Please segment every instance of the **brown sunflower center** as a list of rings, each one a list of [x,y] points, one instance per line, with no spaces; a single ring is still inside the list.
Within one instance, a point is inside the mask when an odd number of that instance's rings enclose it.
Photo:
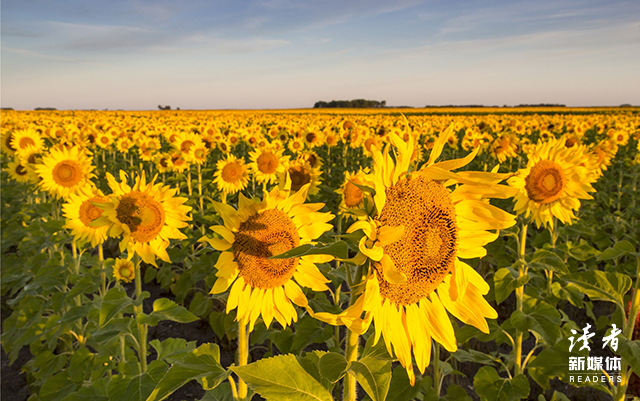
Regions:
[[[19,144],[19,148],[22,149],[26,148],[28,146],[35,146],[35,142],[32,138],[26,137],[24,137],[20,139]]]
[[[530,199],[541,204],[548,204],[558,199],[563,195],[565,187],[567,183],[567,179],[563,169],[559,164],[551,160],[542,160],[532,167],[529,174],[525,179],[525,188]]]
[[[11,144],[11,143],[13,140],[13,134],[11,133],[7,135],[5,139],[5,146],[12,151],[16,151],[16,150]]]
[[[343,191],[344,201],[346,207],[352,208],[357,207],[363,200],[364,194],[362,190],[352,183],[355,182],[360,185],[361,183],[356,179],[352,178],[351,180],[347,182]]]
[[[256,164],[257,162],[258,169],[261,173],[266,174],[271,174],[275,173],[279,163],[277,157],[273,153],[269,152],[265,152],[260,155],[257,159]]]
[[[311,132],[306,134],[306,138],[307,142],[312,143],[317,139],[317,135],[315,133]]]
[[[315,154],[311,153],[305,155],[305,159],[313,169],[315,167],[318,165],[318,158]]]
[[[427,296],[441,283],[454,266],[457,249],[458,231],[454,206],[450,198],[449,191],[441,184],[423,177],[416,177],[408,179],[403,179],[386,190],[386,201],[379,218],[379,225],[398,226],[403,225],[406,231],[401,239],[383,247],[384,253],[390,256],[399,271],[405,274],[407,281],[402,284],[391,284],[385,280],[379,263],[374,264],[380,286],[380,294],[397,305],[406,305],[415,303]]]
[[[27,173],[27,169],[23,166],[19,164],[17,166],[16,164],[15,170],[14,170],[17,175],[22,176],[26,175]]]
[[[59,185],[68,188],[72,187],[78,184],[83,178],[83,174],[80,165],[76,162],[72,160],[64,160],[56,164],[52,171],[52,176],[54,181]]]
[[[108,198],[96,196],[84,201],[81,205],[79,209],[79,217],[82,222],[86,227],[91,228],[96,228],[89,225],[93,222],[93,221],[101,216],[103,211],[99,208],[94,205],[93,202],[102,203],[108,202]]]
[[[228,183],[234,183],[238,181],[242,178],[244,170],[243,166],[239,163],[234,161],[226,164],[222,170],[221,176],[224,181]]]
[[[307,169],[303,165],[294,166],[290,167],[288,171],[291,179],[291,190],[295,192],[299,190],[303,186],[311,181],[311,176]]]
[[[241,275],[247,283],[253,287],[268,289],[282,285],[293,276],[298,262],[298,258],[269,260],[269,257],[283,253],[298,246],[300,241],[299,234],[294,224],[287,214],[277,209],[268,209],[251,217],[240,226],[232,246],[234,257],[238,264]]]
[[[371,147],[372,145],[376,145],[378,148],[378,143],[376,139],[374,138],[369,138],[367,139],[366,139],[364,144],[367,151],[370,152],[371,152]]]
[[[191,148],[191,147],[195,145],[196,144],[192,141],[190,140],[187,140],[183,141],[180,147],[181,151],[186,152],[188,152]]]
[[[165,213],[162,204],[147,194],[136,190],[134,190],[123,196],[116,210],[116,217],[122,223],[127,225],[131,232],[131,237],[137,242],[141,243],[148,242],[156,238],[164,226],[165,220]]]

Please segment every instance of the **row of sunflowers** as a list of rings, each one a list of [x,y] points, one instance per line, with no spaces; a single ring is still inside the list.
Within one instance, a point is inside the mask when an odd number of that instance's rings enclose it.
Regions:
[[[635,197],[640,161],[640,113],[634,108],[462,111],[318,111],[2,112],[2,265],[3,308],[11,314],[3,321],[2,346],[13,362],[25,345],[34,357],[24,366],[34,399],[51,400],[110,399],[161,400],[198,379],[201,399],[360,399],[496,399],[590,397],[600,392],[621,400],[638,389],[633,374],[640,371],[640,338],[634,335],[640,303],[638,210]],[[620,366],[594,368],[593,375],[608,379],[577,381],[570,368],[570,358],[592,358],[589,346],[570,352],[568,337],[591,327],[603,336],[616,334],[616,342],[595,357],[620,359]],[[150,339],[150,332],[164,321],[209,323],[213,338],[202,344],[176,337]],[[170,293],[170,298],[149,299],[153,282]]]

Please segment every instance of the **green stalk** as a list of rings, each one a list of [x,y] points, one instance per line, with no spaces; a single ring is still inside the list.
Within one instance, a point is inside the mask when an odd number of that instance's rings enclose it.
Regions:
[[[199,204],[201,215],[204,211],[203,204],[202,181],[201,165],[197,164],[198,182],[199,200]]]
[[[525,255],[527,231],[528,225],[523,223],[521,231],[521,234],[518,252],[519,266],[519,271],[518,278],[522,277],[526,274],[525,263]],[[514,377],[522,373],[522,348],[523,332],[517,329],[516,330],[515,348],[514,350],[515,354]],[[518,311],[523,312],[524,286],[520,286],[515,290],[517,306],[516,306]]]
[[[137,323],[139,332],[138,345],[139,356],[141,373],[145,373],[147,370],[147,325],[143,324]],[[135,286],[136,300],[139,300],[142,292],[142,281],[140,267],[141,262],[139,257],[136,253],[134,256],[135,274]],[[142,303],[135,307],[134,310],[136,317],[144,312]]]
[[[249,351],[249,335],[246,323],[243,318],[238,324],[238,366],[246,366],[248,363]],[[239,377],[238,388],[238,398],[241,400],[245,400],[247,396],[248,392],[246,383]]]
[[[556,244],[559,233],[557,226],[557,218],[553,216],[552,223],[553,225],[549,228],[551,240],[551,245],[552,249],[556,249]],[[548,287],[547,285],[548,296],[551,297],[553,293],[552,290],[553,275],[553,271],[545,269],[546,274],[548,279]]]
[[[356,333],[349,330],[347,335],[347,339],[345,355],[348,363],[349,362],[357,361],[358,355],[359,335]],[[354,375],[348,374],[345,375],[345,379],[343,397],[343,401],[356,401],[357,397],[356,388],[356,379]]]
[[[186,170],[187,181],[188,195],[190,198],[192,195],[192,191],[191,174],[191,170],[190,168]]]
[[[437,342],[433,341],[434,360],[433,371],[433,383],[436,394],[439,398],[441,392],[442,376],[440,365],[440,348]]]
[[[637,257],[637,270],[635,287],[634,288],[628,318],[625,323],[623,330],[623,334],[625,338],[632,340],[635,324],[638,318],[638,315],[640,311],[640,257]],[[628,363],[622,358],[621,365],[621,380],[619,385],[614,389],[614,401],[624,401],[627,388],[631,374],[628,368]],[[635,372],[636,374],[640,374],[640,372]],[[625,316],[624,310],[622,315]]]
[[[348,330],[347,334],[345,356],[348,363],[358,360],[359,334]],[[356,380],[355,375],[348,374],[344,376],[343,393],[343,401],[357,401]],[[363,266],[358,266],[353,283],[359,284],[362,280],[363,272]],[[353,305],[359,295],[355,291],[354,286],[350,288],[351,292],[350,305]]]
[[[106,275],[104,265],[104,260],[103,245],[99,243],[98,248],[98,252],[100,267],[100,273],[101,281],[100,294],[102,298],[106,295]]]

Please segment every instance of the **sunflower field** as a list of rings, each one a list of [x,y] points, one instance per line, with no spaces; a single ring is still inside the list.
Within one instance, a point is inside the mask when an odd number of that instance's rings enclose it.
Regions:
[[[2,351],[9,363],[21,365],[30,401],[173,400],[507,400],[632,399],[640,396],[640,208],[637,187],[640,170],[640,108],[367,109],[240,111],[2,111],[2,215]]]

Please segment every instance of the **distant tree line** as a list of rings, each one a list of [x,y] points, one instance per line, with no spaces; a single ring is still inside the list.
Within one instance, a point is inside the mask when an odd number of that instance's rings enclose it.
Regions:
[[[329,102],[323,101],[319,101],[314,104],[314,108],[382,108],[386,107],[386,100],[378,101],[374,100],[358,99],[352,100],[333,100]]]
[[[164,106],[160,105],[157,106],[159,110],[171,110],[171,106],[169,105]],[[177,106],[176,110],[180,110],[179,106],[178,108]]]
[[[426,105],[425,108],[475,108],[494,107],[499,107],[497,106],[489,106],[481,105],[471,104],[469,105]]]
[[[55,111],[58,109],[51,107],[37,107],[33,110],[38,111]]]
[[[521,104],[513,107],[516,107],[559,107],[566,107],[566,105],[562,104],[548,104],[542,103],[540,104]]]

